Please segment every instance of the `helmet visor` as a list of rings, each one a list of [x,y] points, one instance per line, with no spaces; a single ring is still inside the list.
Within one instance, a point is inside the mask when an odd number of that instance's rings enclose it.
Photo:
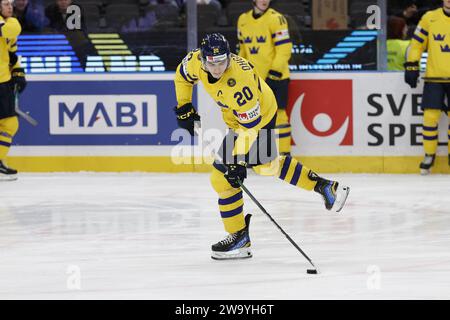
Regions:
[[[229,56],[225,53],[221,55],[210,56],[206,56],[206,62],[211,63],[217,63],[226,60],[228,57]]]

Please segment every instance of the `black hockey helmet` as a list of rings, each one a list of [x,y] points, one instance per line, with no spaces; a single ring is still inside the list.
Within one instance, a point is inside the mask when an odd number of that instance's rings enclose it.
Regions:
[[[211,62],[213,63],[225,60],[225,59],[229,58],[230,52],[230,47],[228,42],[222,34],[218,33],[214,33],[208,34],[201,40],[200,48],[201,54],[201,58],[203,63],[207,62]]]

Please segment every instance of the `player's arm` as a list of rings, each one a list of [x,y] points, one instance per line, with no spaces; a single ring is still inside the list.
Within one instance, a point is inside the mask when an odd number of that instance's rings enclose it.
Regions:
[[[288,63],[292,53],[292,43],[289,34],[288,26],[286,18],[282,15],[274,15],[271,21],[270,28],[275,49],[275,56],[272,62],[268,77],[274,80],[279,80],[282,76],[282,71]]]
[[[407,62],[404,64],[405,68],[404,81],[408,84],[414,89],[417,85],[417,81],[419,77],[419,65],[422,54],[426,49],[428,45],[429,23],[430,14],[425,14],[420,21],[412,37],[411,42],[407,56]]]
[[[21,32],[21,28],[20,24],[16,18],[12,17],[8,18],[5,20],[0,15],[0,37],[9,38],[7,39],[17,38]]]
[[[15,39],[11,39],[9,47],[8,48],[10,61],[9,59],[9,65],[12,70],[16,68],[20,68],[21,66],[19,57],[17,55],[17,48],[18,50],[17,43],[18,38],[13,38]]]
[[[179,126],[189,131],[191,135],[194,135],[194,121],[200,121],[200,117],[197,113],[192,103],[193,86],[198,82],[198,76],[195,71],[196,63],[195,58],[196,60],[195,50],[189,53],[177,67],[174,81],[177,101],[177,105],[174,109],[177,116],[177,121]]]
[[[419,62],[421,58],[422,54],[426,49],[428,45],[429,23],[429,15],[425,14],[420,21],[412,37],[407,59],[408,62]]]
[[[194,52],[190,52],[182,61],[178,66],[176,70],[175,78],[174,82],[175,84],[176,96],[179,107],[187,103],[191,103],[192,101],[193,86],[198,82],[198,76],[194,70],[195,69],[194,60]]]
[[[21,69],[20,60],[16,53],[17,51],[17,38],[21,32],[21,28],[20,24],[17,19],[12,17],[5,20],[0,16],[0,36],[9,39],[8,51],[9,57],[9,64],[11,75],[12,81],[15,87],[20,94],[25,88],[27,84],[25,77],[25,72],[23,68]]]

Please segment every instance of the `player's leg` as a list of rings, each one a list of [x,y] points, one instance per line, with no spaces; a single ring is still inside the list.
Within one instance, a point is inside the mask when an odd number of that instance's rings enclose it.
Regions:
[[[250,163],[254,163],[255,154],[258,154],[256,165],[253,168],[255,172],[261,175],[268,175],[277,176],[282,180],[295,186],[309,191],[313,190],[322,195],[325,205],[328,210],[340,211],[344,205],[349,192],[349,187],[340,185],[337,181],[331,181],[321,177],[292,157],[288,155],[282,155],[278,156],[276,149],[276,143],[274,130],[270,130],[271,123],[265,129],[260,131],[257,141],[257,146],[258,152],[254,152],[253,145],[250,151]]]
[[[420,170],[422,175],[429,174],[431,169],[434,164],[438,143],[438,125],[441,114],[441,111],[444,107],[444,88],[442,84],[438,83],[425,83],[422,102],[422,108],[424,109],[423,124],[423,129],[422,133],[423,137],[424,158],[420,164]]]
[[[262,175],[276,175],[282,180],[296,187],[310,191],[314,190],[322,196],[326,209],[338,212],[342,209],[348,196],[350,188],[341,184],[336,181],[326,179],[320,176],[310,169],[302,164],[294,158],[290,156],[279,156],[278,159],[271,163],[254,167],[255,172]]]
[[[8,167],[5,160],[9,151],[10,147],[12,143],[12,139],[17,131],[18,127],[18,120],[16,116],[8,117],[9,118],[0,119],[0,180],[17,180],[17,170]]]
[[[11,84],[9,82],[0,84],[0,180],[17,180],[17,170],[7,167],[5,160],[12,144],[12,140],[18,129],[19,123],[14,111],[14,99]]]
[[[242,190],[239,188],[233,188],[224,176],[227,168],[223,165],[231,160],[231,156],[236,136],[232,131],[225,138],[220,149],[218,159],[213,164],[213,168],[210,177],[211,185],[218,195],[218,204],[223,224],[228,236],[212,246],[212,258],[220,260],[225,259],[233,259],[248,258],[252,256],[250,249],[251,244],[249,234],[250,215],[249,214],[244,217],[243,209],[244,205]]]
[[[286,112],[288,93],[289,79],[286,79],[277,81],[272,80],[267,82],[271,88],[275,96],[277,102],[278,108],[277,112],[276,125],[275,127],[277,136],[277,140],[279,151],[281,155],[289,155],[291,151],[291,128],[289,120]]]

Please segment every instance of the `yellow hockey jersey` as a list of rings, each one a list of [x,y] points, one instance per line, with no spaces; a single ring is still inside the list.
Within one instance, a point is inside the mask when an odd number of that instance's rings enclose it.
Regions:
[[[17,38],[21,32],[21,28],[20,24],[16,18],[12,17],[5,19],[0,15],[0,83],[8,82],[11,78],[11,70],[10,63],[9,52],[17,52]],[[19,61],[12,67],[17,67],[21,66]]]
[[[264,14],[256,19],[253,16],[253,10],[241,14],[237,22],[239,46],[239,55],[245,58],[253,64],[262,78],[265,79],[268,77],[275,80],[285,79],[289,78],[289,65],[288,63],[292,53],[292,45],[289,33],[287,21],[285,17],[270,7]],[[276,71],[270,73],[269,70]]]
[[[214,83],[210,83],[208,79],[208,73],[202,68],[202,64],[200,58],[200,50],[197,49],[190,52],[177,67],[175,78],[175,85],[178,107],[180,107],[192,101],[193,86],[199,81],[201,81],[207,93],[214,99],[221,110],[223,119],[227,126],[237,132],[239,136],[235,144],[234,154],[244,154],[248,152],[249,148],[256,137],[255,133],[269,123],[271,119],[275,116],[277,109],[277,104],[273,93],[269,86],[258,75],[251,64],[241,57],[234,54],[230,54],[230,64],[220,79]]]
[[[420,61],[423,52],[427,50],[428,54],[425,77],[440,78],[446,78],[450,77],[450,17],[444,13],[443,8],[440,8],[435,10],[429,11],[422,17],[416,29],[411,41],[411,45],[407,61],[410,62]]]

